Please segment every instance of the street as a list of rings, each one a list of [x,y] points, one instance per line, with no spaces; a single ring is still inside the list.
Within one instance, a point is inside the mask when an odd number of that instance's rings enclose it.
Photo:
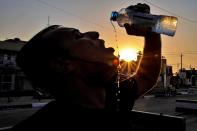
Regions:
[[[197,95],[179,95],[181,96],[171,97],[158,97],[146,96],[137,100],[134,106],[134,110],[147,112],[156,113],[160,113],[168,115],[177,116],[183,117],[186,118],[186,131],[196,131],[197,127],[197,114],[190,114],[182,112],[177,112],[175,111],[176,103],[176,99],[182,98],[187,99],[196,99],[197,101]],[[9,127],[23,120],[37,111],[40,108],[26,108],[22,109],[15,109],[1,110],[0,113],[0,128],[7,127]]]
[[[177,116],[178,116],[186,118],[186,131],[196,131],[197,127],[197,113],[195,114],[186,113],[182,112],[177,112],[175,111],[176,103],[176,99],[184,99],[197,100],[197,96],[196,94],[194,95],[181,95],[174,97],[155,97],[147,96],[143,98],[138,99],[135,104],[134,106],[134,110],[144,111],[145,112],[160,113],[168,115]]]
[[[25,109],[16,109],[4,110],[0,111],[0,128],[7,127],[9,127],[16,124],[17,123],[23,120],[37,111],[38,109],[27,108]]]

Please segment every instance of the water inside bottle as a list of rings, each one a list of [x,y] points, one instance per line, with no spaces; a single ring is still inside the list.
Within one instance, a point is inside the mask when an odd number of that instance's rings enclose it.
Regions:
[[[160,22],[158,22],[158,23],[155,27],[155,31],[158,33],[165,34],[170,36],[174,36],[176,31],[178,19],[176,17],[170,16],[161,16]]]

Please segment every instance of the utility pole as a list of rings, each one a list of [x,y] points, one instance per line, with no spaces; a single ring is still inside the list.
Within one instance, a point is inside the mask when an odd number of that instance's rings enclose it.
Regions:
[[[182,63],[183,65],[182,61],[182,58],[183,56],[181,52],[181,72],[182,70]]]

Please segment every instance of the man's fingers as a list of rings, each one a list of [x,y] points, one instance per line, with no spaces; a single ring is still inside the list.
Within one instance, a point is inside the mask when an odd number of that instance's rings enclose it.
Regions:
[[[124,26],[126,30],[127,34],[132,35],[133,34],[131,25],[126,23],[125,25],[124,23]]]

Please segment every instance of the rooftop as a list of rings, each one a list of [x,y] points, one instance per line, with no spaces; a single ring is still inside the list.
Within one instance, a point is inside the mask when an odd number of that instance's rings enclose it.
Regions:
[[[2,41],[0,41],[0,50],[5,50],[14,51],[18,51],[23,47],[26,42],[27,41],[23,41],[18,38],[13,38],[15,39],[9,39]]]

